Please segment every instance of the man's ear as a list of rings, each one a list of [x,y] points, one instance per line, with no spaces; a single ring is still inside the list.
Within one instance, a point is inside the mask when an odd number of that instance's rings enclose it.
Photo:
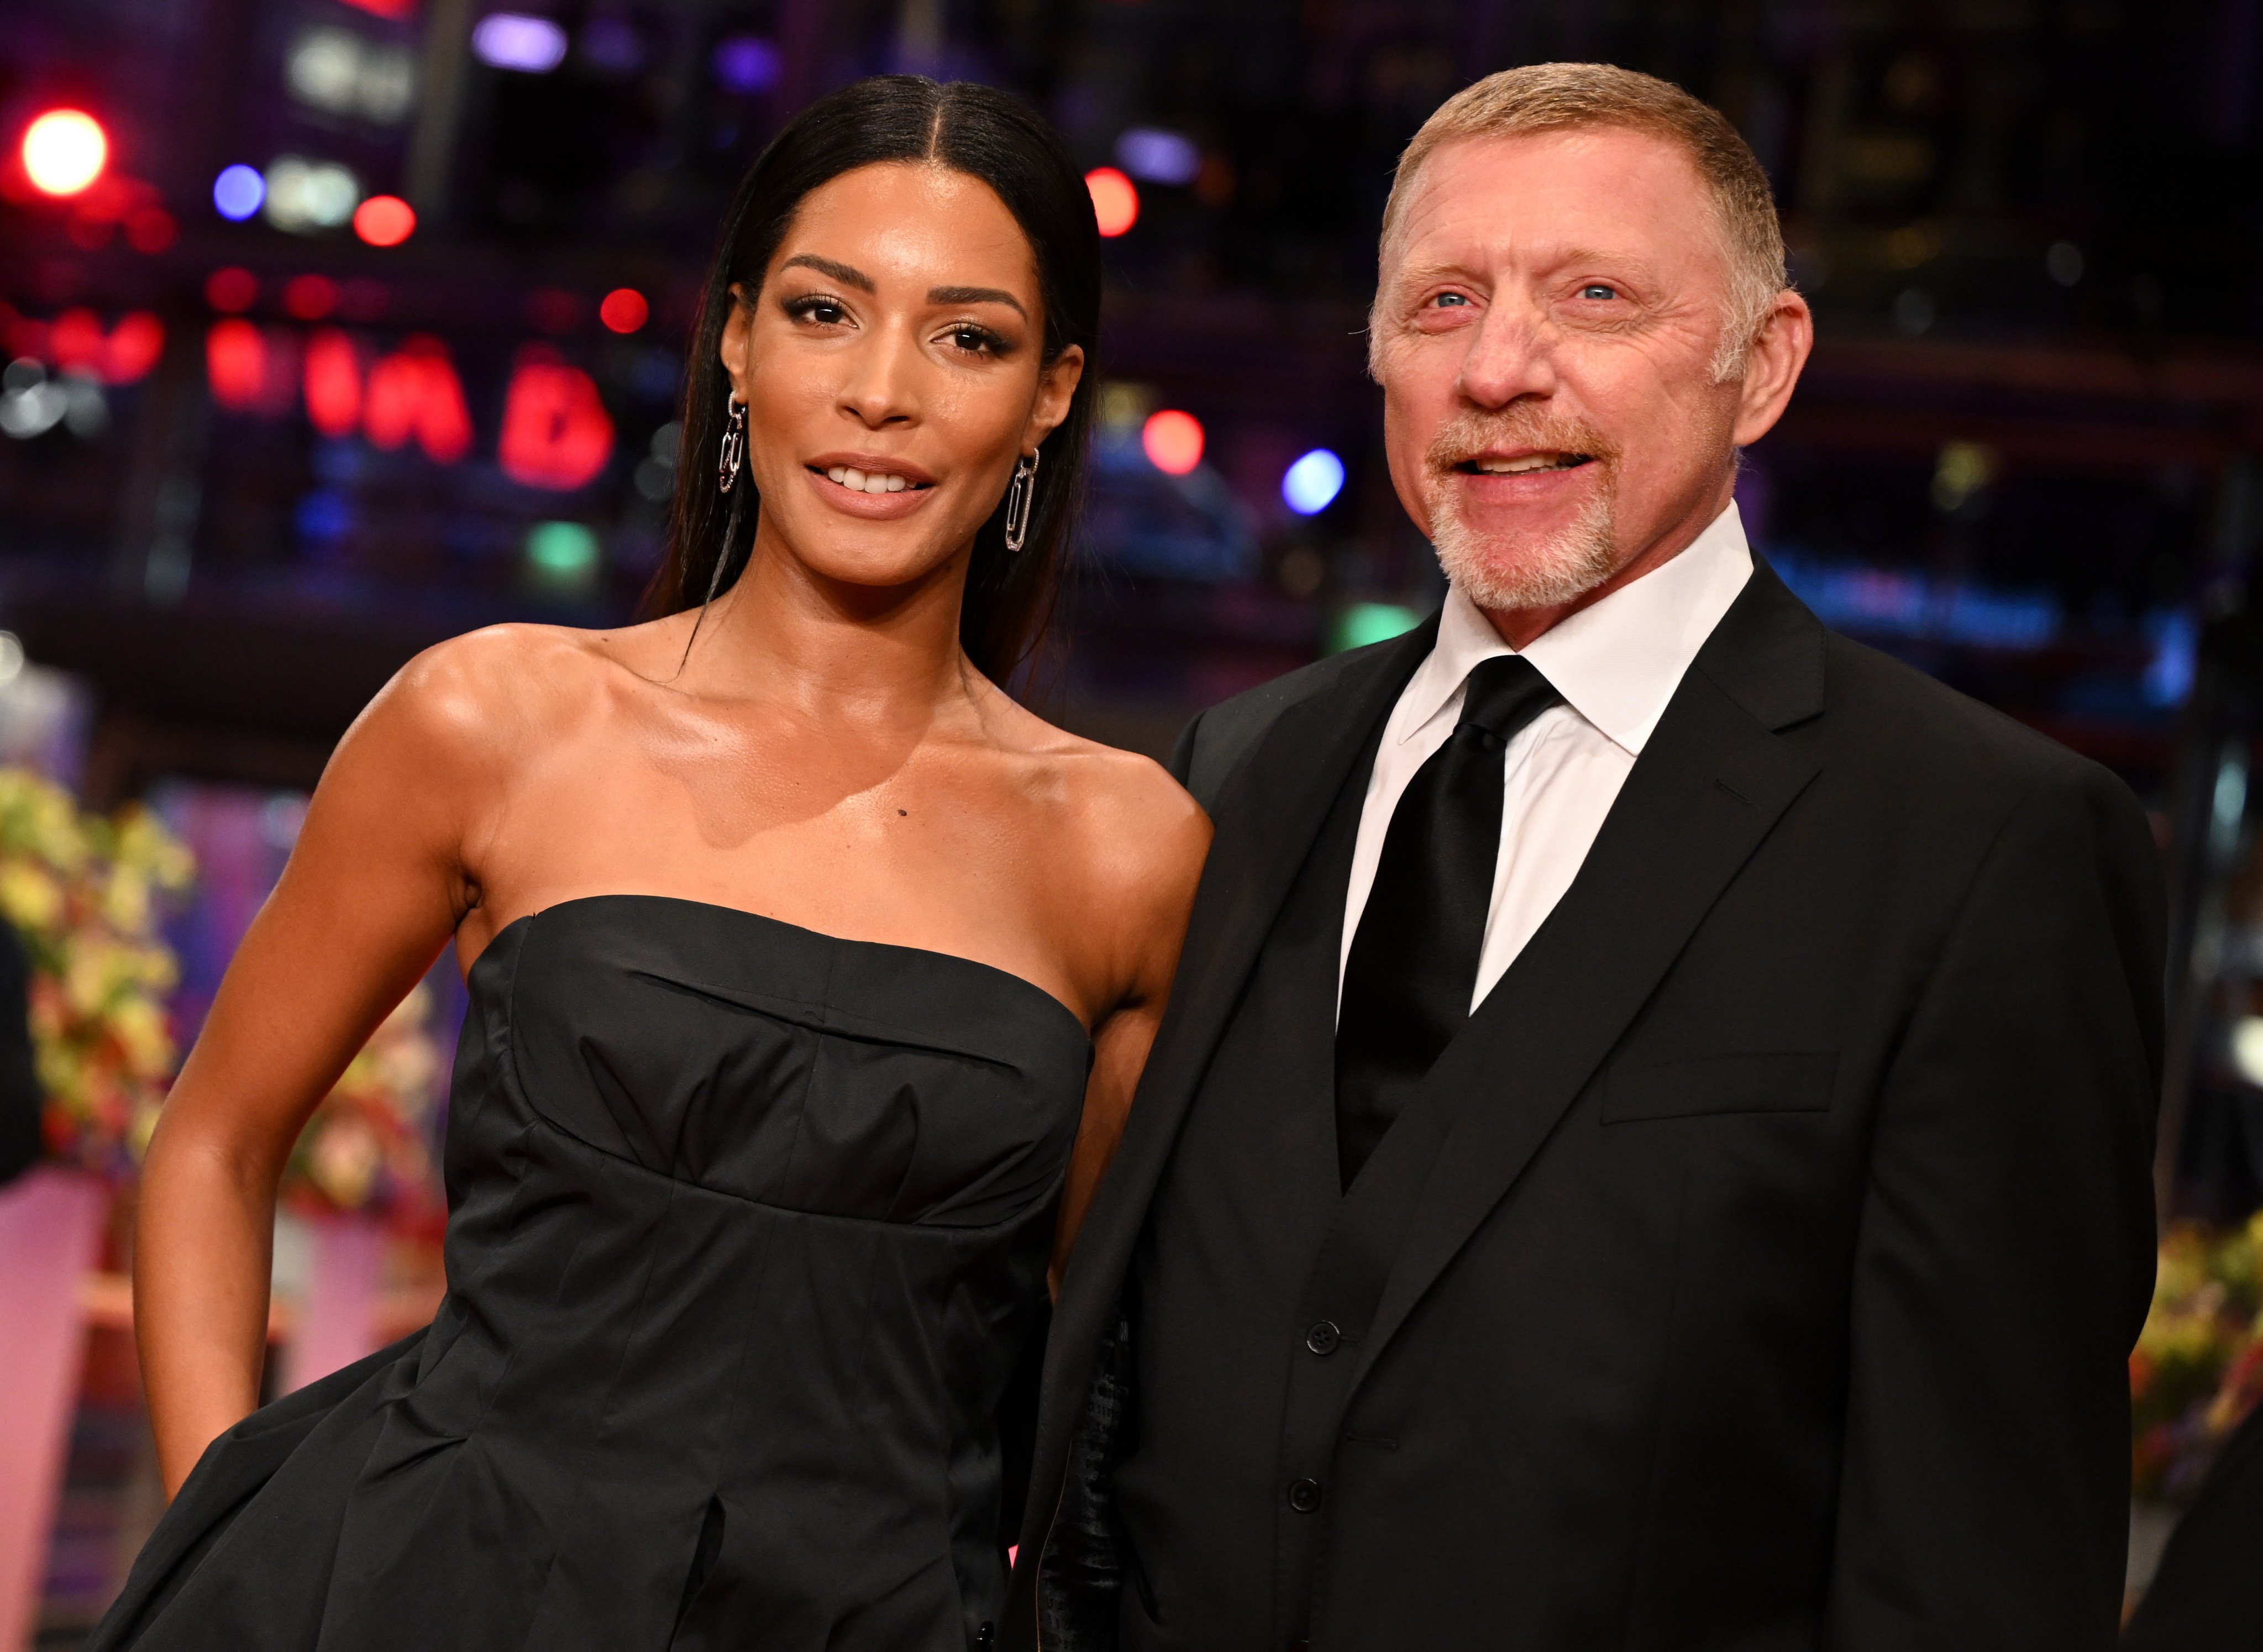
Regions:
[[[1804,297],[1789,287],[1779,293],[1765,316],[1751,350],[1741,386],[1733,436],[1735,445],[1741,447],[1759,439],[1775,425],[1787,406],[1813,344],[1812,315]]]

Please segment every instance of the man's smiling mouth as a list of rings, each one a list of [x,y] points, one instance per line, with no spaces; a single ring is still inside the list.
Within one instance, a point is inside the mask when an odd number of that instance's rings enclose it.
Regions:
[[[1592,462],[1592,455],[1576,453],[1529,453],[1513,458],[1480,457],[1462,461],[1452,467],[1457,473],[1466,475],[1515,475],[1543,470],[1556,470],[1574,468]]]

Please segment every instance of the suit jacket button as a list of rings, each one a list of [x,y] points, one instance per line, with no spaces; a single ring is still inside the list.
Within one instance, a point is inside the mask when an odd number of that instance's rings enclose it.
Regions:
[[[1288,1499],[1291,1508],[1301,1513],[1310,1513],[1317,1511],[1322,1503],[1322,1488],[1318,1481],[1309,1478],[1302,1478],[1292,1482],[1288,1490]]]
[[[1339,1327],[1331,1321],[1322,1320],[1309,1329],[1304,1344],[1312,1354],[1324,1357],[1333,1353],[1341,1344],[1342,1338]]]

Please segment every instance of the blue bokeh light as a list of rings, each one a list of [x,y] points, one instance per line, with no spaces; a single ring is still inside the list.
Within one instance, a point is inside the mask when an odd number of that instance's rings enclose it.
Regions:
[[[267,191],[262,173],[249,165],[237,163],[227,166],[217,175],[212,190],[214,206],[221,216],[233,221],[246,221],[260,210]]]
[[[1182,134],[1160,128],[1134,127],[1125,130],[1117,140],[1115,152],[1124,170],[1136,179],[1180,186],[1193,182],[1201,170],[1201,154],[1195,143]]]
[[[772,41],[751,34],[727,38],[715,46],[711,61],[715,78],[726,90],[741,96],[753,97],[772,90],[781,78],[784,65],[781,52]]]
[[[1346,478],[1345,466],[1339,456],[1327,448],[1316,448],[1303,454],[1287,467],[1281,484],[1283,500],[1291,511],[1305,516],[1314,515],[1327,508],[1340,494]]]

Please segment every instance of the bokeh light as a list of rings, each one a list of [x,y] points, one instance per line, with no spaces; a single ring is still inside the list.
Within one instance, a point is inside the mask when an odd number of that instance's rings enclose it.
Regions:
[[[228,314],[240,313],[249,308],[257,297],[258,283],[249,271],[236,266],[226,266],[211,272],[205,284],[204,292],[207,303],[215,310]]]
[[[1126,172],[1136,178],[1172,185],[1191,184],[1201,171],[1201,152],[1191,140],[1177,133],[1155,127],[1131,127],[1120,134],[1116,145],[1116,155]]]
[[[1129,232],[1138,219],[1139,206],[1138,192],[1129,177],[1114,167],[1099,167],[1087,173],[1085,180],[1092,199],[1099,232],[1104,237],[1117,237]]]
[[[1167,475],[1183,475],[1192,472],[1202,460],[1205,438],[1203,425],[1191,415],[1182,410],[1167,409],[1153,413],[1144,422],[1141,433],[1142,446],[1150,461]]]
[[[310,234],[343,226],[351,220],[362,195],[359,182],[350,169],[339,163],[286,156],[278,157],[265,171],[265,215],[278,228],[295,234]]]
[[[327,277],[317,273],[308,273],[293,278],[285,285],[282,293],[283,306],[287,314],[300,321],[315,321],[329,315],[336,305],[337,289],[336,283]]]
[[[87,189],[101,174],[108,160],[109,141],[101,125],[90,115],[76,109],[58,109],[41,113],[26,128],[21,144],[21,159],[25,172],[35,187],[49,196],[68,197]]]
[[[416,213],[405,200],[393,195],[373,195],[362,201],[356,209],[351,221],[357,235],[366,243],[381,248],[399,245],[413,233],[416,221]]]
[[[632,334],[642,328],[648,317],[649,307],[642,294],[633,288],[621,287],[608,293],[599,307],[600,320],[608,330],[618,334]]]
[[[212,195],[216,212],[231,221],[244,221],[257,213],[266,199],[266,184],[257,169],[243,163],[233,163],[222,169],[214,180]]]
[[[556,69],[568,54],[568,38],[562,27],[547,18],[508,12],[495,12],[482,18],[473,32],[472,41],[474,55],[491,67],[526,73],[542,74]]]
[[[596,536],[585,525],[568,521],[546,521],[536,524],[528,533],[524,549],[529,569],[538,582],[549,586],[570,589],[588,585],[597,569],[600,547]]]
[[[1341,457],[1327,448],[1316,448],[1303,454],[1286,468],[1281,484],[1282,496],[1288,508],[1300,515],[1312,516],[1326,509],[1340,495],[1347,475]]]
[[[710,61],[716,81],[728,91],[749,98],[772,90],[783,74],[783,58],[777,46],[769,40],[749,34],[722,39],[714,48]]]

